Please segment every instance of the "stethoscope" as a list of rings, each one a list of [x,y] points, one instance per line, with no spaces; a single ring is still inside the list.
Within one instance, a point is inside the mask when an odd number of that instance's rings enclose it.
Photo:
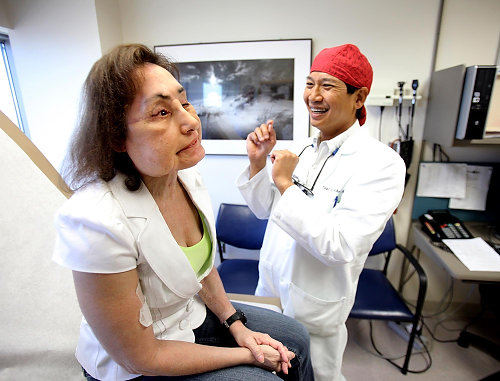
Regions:
[[[300,182],[298,178],[294,175],[292,175],[292,180],[295,185],[299,187],[299,189],[307,195],[307,196],[312,197],[314,196],[313,190],[318,179],[321,174],[322,171],[325,166],[327,161],[335,155],[339,149],[339,147],[332,152],[332,154],[327,157],[323,163],[323,164],[315,179],[311,188],[310,189],[301,183]],[[300,157],[305,150],[310,147],[313,147],[313,143],[309,145],[305,146],[299,154],[298,157]]]

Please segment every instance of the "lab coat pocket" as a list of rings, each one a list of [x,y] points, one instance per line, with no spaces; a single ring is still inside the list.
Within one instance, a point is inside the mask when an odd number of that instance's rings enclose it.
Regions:
[[[337,300],[326,300],[320,299],[309,294],[294,284],[290,282],[290,299],[285,309],[284,313],[295,318],[302,323],[308,329],[309,333],[324,336],[334,335],[337,327],[344,322],[345,318],[344,309],[345,311],[345,296]]]
[[[326,209],[327,212],[329,212],[337,206],[340,202],[343,195],[343,189],[335,188],[329,188],[325,186],[320,191],[319,189],[316,199],[319,205]]]
[[[276,295],[277,293],[274,285],[273,278],[273,264],[261,258],[259,261],[259,281],[258,286],[256,291],[258,291],[258,295],[265,296]]]

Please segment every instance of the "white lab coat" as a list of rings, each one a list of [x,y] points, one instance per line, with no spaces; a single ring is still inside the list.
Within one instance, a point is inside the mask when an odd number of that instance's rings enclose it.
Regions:
[[[237,185],[252,211],[260,218],[269,218],[259,262],[259,282],[255,295],[280,297],[286,315],[293,317],[305,325],[311,336],[311,352],[316,381],[344,379],[341,373],[342,356],[347,339],[345,323],[353,304],[359,275],[364,265],[368,253],[401,200],[404,188],[405,166],[401,158],[393,150],[371,137],[356,123],[340,135],[317,146],[315,138],[292,149],[297,155],[308,144],[314,144],[303,151],[294,175],[310,189],[327,157],[339,147],[337,153],[327,161],[314,188],[314,197],[310,198],[296,186],[289,187],[281,196],[265,168],[249,180],[249,167],[244,171],[237,181]]]
[[[53,258],[57,263],[77,271],[100,273],[114,273],[126,271],[136,268],[139,276],[137,293],[143,304],[138,318],[143,326],[152,326],[156,339],[195,342],[193,330],[202,324],[206,315],[205,305],[197,295],[202,287],[200,281],[212,270],[216,244],[215,223],[211,204],[207,190],[196,170],[191,168],[179,172],[178,176],[196,206],[205,217],[212,241],[211,266],[202,274],[197,276],[184,253],[176,242],[150,193],[143,184],[138,191],[130,192],[124,185],[124,175],[118,174],[109,182],[98,181],[76,192],[61,208],[56,218],[57,238]],[[88,323],[83,318],[80,330],[80,336],[76,352],[76,356],[81,365],[95,378],[102,380],[127,380],[138,376],[128,372],[113,360],[98,341]]]

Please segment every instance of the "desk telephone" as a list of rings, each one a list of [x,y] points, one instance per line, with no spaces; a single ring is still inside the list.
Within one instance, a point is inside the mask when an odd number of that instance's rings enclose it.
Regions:
[[[464,239],[473,238],[472,234],[467,229],[461,221],[456,217],[450,214],[448,210],[430,210],[419,217],[419,219],[422,225],[422,229],[426,234],[430,236],[431,240],[435,242],[439,242],[443,239]]]

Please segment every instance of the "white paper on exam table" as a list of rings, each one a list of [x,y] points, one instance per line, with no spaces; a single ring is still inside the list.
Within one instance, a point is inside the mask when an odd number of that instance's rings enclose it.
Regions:
[[[500,255],[480,237],[470,239],[444,239],[443,241],[451,250],[458,259],[471,271],[500,271]]]
[[[486,201],[492,172],[493,168],[486,166],[467,165],[466,186],[466,194],[464,198],[450,198],[449,208],[456,209],[477,210],[482,211],[486,210]]]
[[[419,170],[419,177],[417,189],[417,196],[422,197],[431,197],[448,198],[452,197],[457,198],[464,198],[466,194],[467,163],[421,163]]]

